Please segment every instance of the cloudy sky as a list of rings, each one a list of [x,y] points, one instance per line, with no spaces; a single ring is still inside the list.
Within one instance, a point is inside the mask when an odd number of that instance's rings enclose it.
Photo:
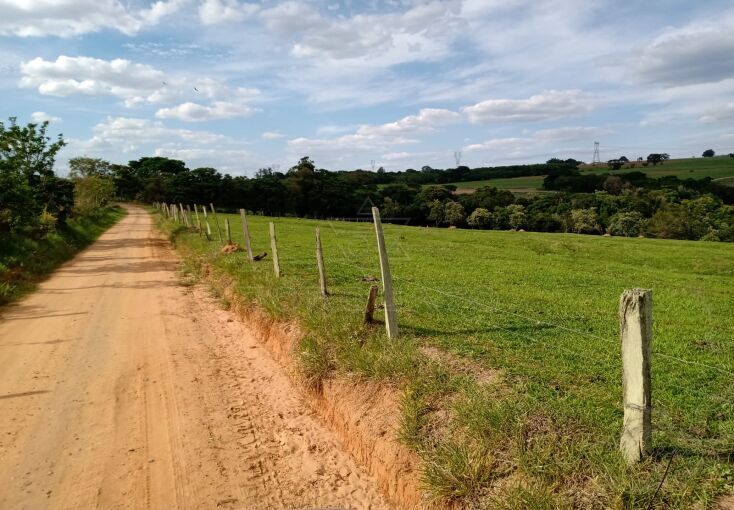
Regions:
[[[58,163],[62,172],[69,157],[87,155],[122,163],[148,154],[184,159],[190,167],[211,166],[239,176],[273,164],[285,169],[306,154],[329,169],[370,168],[372,160],[390,170],[429,165],[438,168],[454,166],[454,151],[461,151],[463,164],[471,166],[543,161],[554,156],[591,160],[594,140],[601,142],[601,159],[644,156],[655,150],[677,156],[700,155],[704,149],[734,152],[734,4],[729,0],[445,0],[287,0],[0,0],[0,117],[17,116],[21,122],[50,120],[53,132],[62,132],[69,143]]]

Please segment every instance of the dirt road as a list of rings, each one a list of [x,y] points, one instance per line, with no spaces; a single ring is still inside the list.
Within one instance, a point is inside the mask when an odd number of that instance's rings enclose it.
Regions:
[[[306,407],[284,373],[236,319],[218,307],[203,289],[179,285],[176,258],[153,226],[151,217],[140,208],[129,206],[129,215],[100,238],[92,247],[61,268],[32,295],[17,304],[0,311],[0,509],[158,508],[387,508],[372,479],[341,450],[338,443]]]

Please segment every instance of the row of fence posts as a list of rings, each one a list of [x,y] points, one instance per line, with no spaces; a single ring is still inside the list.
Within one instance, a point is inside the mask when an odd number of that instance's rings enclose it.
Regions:
[[[638,462],[650,453],[652,442],[651,366],[653,321],[652,308],[652,290],[632,289],[623,292],[619,304],[619,318],[622,362],[623,412],[623,424],[620,442],[620,450],[628,463]],[[396,338],[399,334],[391,273],[379,209],[373,206],[372,213],[380,264],[386,331],[389,338]],[[156,208],[167,217],[192,228],[191,208],[177,204],[156,203]],[[323,297],[329,296],[327,284],[320,229],[316,227],[316,254],[320,292]],[[369,290],[363,321],[366,325],[375,322],[373,316],[378,290],[378,286],[372,285]],[[246,254],[249,261],[259,260],[252,252],[246,209],[240,209]],[[269,229],[275,277],[281,277],[275,225],[271,220]],[[202,209],[206,228],[205,234],[208,241],[213,239],[205,204]],[[223,239],[213,204],[208,204],[218,232],[220,243]],[[225,218],[226,242],[232,243],[229,220]],[[202,225],[196,203],[194,207],[199,234],[202,235]]]

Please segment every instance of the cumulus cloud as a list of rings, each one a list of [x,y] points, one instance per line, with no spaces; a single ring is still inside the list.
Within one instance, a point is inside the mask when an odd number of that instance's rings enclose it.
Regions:
[[[293,55],[299,57],[327,58],[338,60],[344,59],[371,58],[390,52],[403,55],[410,54],[414,57],[427,57],[443,52],[444,41],[458,35],[458,28],[464,24],[458,14],[460,4],[458,0],[446,2],[435,1],[416,5],[402,13],[360,14],[347,18],[331,18],[323,16],[306,2],[294,1],[284,2],[262,12],[261,16],[269,30],[282,36],[295,36],[296,40],[292,47]]]
[[[62,119],[59,117],[50,115],[44,112],[40,111],[36,111],[31,114],[31,121],[34,123],[40,123],[48,121],[50,123],[57,123],[55,124],[61,123]]]
[[[206,25],[212,25],[224,23],[234,23],[241,22],[251,17],[259,11],[260,7],[255,4],[240,2],[237,0],[204,0],[199,7],[199,16],[202,23]]]
[[[284,138],[284,135],[278,132],[275,132],[267,131],[262,133],[261,137],[264,139],[268,140],[272,140]]]
[[[631,56],[627,64],[632,80],[670,87],[720,81],[734,76],[734,15],[722,16],[717,22],[695,23],[679,28],[669,29],[650,43]]]
[[[61,55],[54,62],[38,58],[21,63],[21,87],[36,87],[40,94],[64,97],[78,95],[101,97],[110,96],[121,99],[128,108],[145,103],[170,103],[194,96],[213,100],[212,105],[206,106],[187,101],[176,107],[162,110],[161,117],[176,117],[185,120],[205,120],[209,118],[223,118],[248,115],[256,110],[244,104],[259,95],[259,90],[253,88],[231,87],[220,81],[208,78],[192,78],[184,76],[170,76],[151,66],[124,59],[105,60],[88,57],[70,57]],[[228,102],[218,99],[227,97]]]
[[[699,120],[704,123],[714,123],[734,120],[734,102],[730,102],[719,106],[720,107],[709,109],[705,115],[701,116]]]
[[[594,108],[594,100],[592,96],[579,90],[571,90],[559,91],[552,90],[524,99],[491,99],[463,108],[463,112],[472,123],[478,124],[504,122],[528,122],[552,120],[589,112]]]
[[[203,105],[191,102],[186,102],[170,108],[163,108],[158,110],[155,114],[157,118],[167,119],[171,118],[180,120],[193,122],[226,119],[238,117],[246,117],[251,115],[257,110],[246,105],[223,101],[216,101],[209,105]]]
[[[158,1],[146,8],[134,11],[118,0],[0,0],[0,35],[13,35],[23,37],[33,37],[52,36],[69,37],[105,29],[117,30],[127,35],[133,35],[145,27],[158,24],[162,18],[177,12],[185,0],[176,0]]]

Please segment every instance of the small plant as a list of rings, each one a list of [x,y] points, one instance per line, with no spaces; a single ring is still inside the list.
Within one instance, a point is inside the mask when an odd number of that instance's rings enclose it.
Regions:
[[[45,207],[39,218],[39,229],[43,235],[47,235],[54,232],[56,230],[57,218],[54,214],[48,212]]]

